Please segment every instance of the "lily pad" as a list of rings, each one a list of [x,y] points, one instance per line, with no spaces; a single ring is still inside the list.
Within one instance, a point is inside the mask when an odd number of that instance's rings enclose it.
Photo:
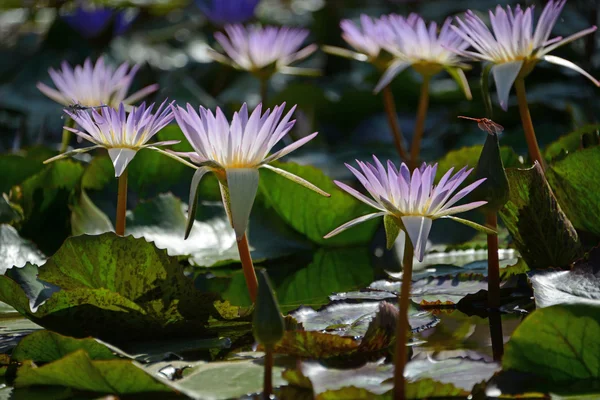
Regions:
[[[11,354],[11,361],[16,362],[23,362],[27,360],[31,360],[37,364],[53,362],[78,350],[84,350],[91,360],[106,360],[118,358],[107,347],[91,338],[79,339],[61,335],[47,330],[42,330],[31,334],[23,338]]]
[[[13,276],[0,276],[0,300],[10,304],[19,312],[38,324],[60,333],[78,337],[93,336],[112,342],[122,342],[142,338],[148,339],[177,336],[208,337],[212,335],[209,325],[213,319],[227,326],[228,318],[222,317],[216,304],[221,299],[217,293],[197,291],[192,280],[184,276],[183,269],[176,260],[144,240],[131,237],[119,237],[111,233],[96,236],[81,236],[69,238],[57,253],[49,259],[43,267],[37,268],[30,264]],[[38,308],[31,309],[32,300]]]
[[[34,244],[27,240],[20,237],[17,231],[12,226],[3,224],[4,225],[0,225],[0,274],[4,274],[8,268],[15,266],[18,267],[22,267],[29,262],[42,265],[46,257],[36,248]]]
[[[8,193],[12,187],[19,184],[31,176],[39,172],[44,168],[43,161],[48,158],[52,157],[55,153],[48,149],[40,147],[36,147],[28,150],[23,154],[4,154],[0,155],[0,171],[2,171],[2,180],[0,184],[0,193]]]
[[[19,232],[24,237],[30,239],[36,243],[42,251],[48,254],[54,253],[71,233],[69,201],[80,181],[83,171],[82,165],[75,161],[70,160],[60,160],[49,165],[34,175],[22,182],[12,194],[11,200],[22,207],[25,219]]]
[[[58,360],[40,367],[32,366],[24,366],[19,369],[14,384],[16,388],[21,388],[35,386],[61,386],[83,391],[121,395],[141,393],[160,392],[170,392],[174,391],[134,366],[133,362],[128,360],[92,360],[84,349],[80,349]]]
[[[325,175],[318,169],[308,166],[302,166],[292,163],[272,163],[277,167],[299,176],[307,180],[331,195],[330,199],[326,198],[271,171],[261,169],[260,189],[266,200],[266,204],[271,206],[289,225],[315,243],[326,246],[332,246],[366,244],[371,240],[380,221],[369,221],[359,225],[348,231],[326,240],[324,236],[339,226],[350,220],[372,212],[372,208],[357,200],[340,189]]]
[[[529,374],[529,383],[535,383],[535,387],[538,391],[562,394],[597,393],[589,389],[600,380],[600,307],[578,304],[575,305],[556,305],[534,311],[516,330],[506,346],[502,364],[504,370],[512,370]]]
[[[544,151],[544,158],[550,161],[556,159],[560,159],[584,147],[584,144],[589,141],[591,146],[598,145],[599,138],[598,133],[600,127],[599,123],[582,126],[582,127],[561,137],[554,142],[548,145]]]
[[[565,267],[582,255],[581,245],[576,231],[563,211],[544,177],[541,166],[537,165],[529,169],[507,169],[510,189],[509,200],[499,213],[512,236],[516,247],[528,266],[533,269],[542,269],[550,267]]]
[[[264,368],[261,358],[238,361],[229,361],[208,363],[204,362],[171,362],[155,363],[147,366],[137,365],[153,377],[174,389],[193,399],[204,400],[223,400],[242,397],[247,394],[260,393],[263,387],[263,374]],[[273,371],[273,386],[277,387],[286,383],[281,377],[284,368],[276,356]],[[164,372],[167,367],[186,368],[182,379],[171,380]]]
[[[600,237],[600,193],[594,189],[600,180],[600,146],[591,148],[574,152],[568,155],[563,159],[554,163],[548,168],[546,175],[560,205],[575,227]]]
[[[558,304],[587,304],[600,306],[600,249],[595,247],[587,256],[587,258],[576,263],[571,270],[567,271],[557,270],[553,269],[540,271],[532,271],[529,275],[534,291],[535,300],[537,308],[543,308]]]

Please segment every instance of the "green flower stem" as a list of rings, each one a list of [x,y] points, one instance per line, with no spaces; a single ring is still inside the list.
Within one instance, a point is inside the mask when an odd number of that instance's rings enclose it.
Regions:
[[[269,400],[273,391],[272,382],[273,357],[273,351],[272,347],[265,347],[264,368],[264,374],[263,395],[263,399]]]
[[[403,262],[403,269],[401,291],[399,302],[399,313],[397,321],[396,338],[394,380],[394,400],[405,399],[405,387],[404,372],[407,359],[407,347],[408,335],[410,327],[408,320],[408,312],[410,297],[410,290],[412,277],[413,259],[413,246],[408,236],[406,234]]]
[[[392,92],[388,84],[382,91],[384,102],[384,106],[388,120],[393,136],[396,149],[401,159],[404,161],[408,160],[408,154],[403,144],[403,139],[402,134],[397,118],[397,114],[396,110],[395,103]]]
[[[490,310],[488,314],[490,329],[490,333],[492,345],[493,359],[494,361],[499,362],[502,360],[504,349],[503,345],[504,339],[502,329],[501,313],[497,310]]]
[[[63,153],[67,151],[72,136],[72,132],[66,129],[63,129],[62,135],[62,139],[61,144],[60,153]],[[65,123],[65,127],[74,128],[75,124],[72,118],[68,117]]]
[[[267,105],[268,95],[268,78],[259,78],[260,84],[260,94],[261,102],[263,106],[263,110],[266,109]]]
[[[415,127],[411,149],[410,166],[412,170],[417,167],[419,162],[420,150],[423,133],[429,104],[429,86],[431,77],[428,75],[424,75],[423,78],[424,79],[421,87],[421,92],[417,112]]]
[[[128,169],[127,171],[127,167],[119,177],[118,180],[117,207],[116,220],[116,228],[115,233],[120,236],[124,236],[125,232],[126,219],[127,199]]]
[[[540,164],[541,168],[545,171],[545,164],[539,148],[534,129],[526,97],[524,78],[517,78],[515,82],[515,86],[518,102],[519,110],[526,139],[531,160],[536,161]]]
[[[253,263],[251,258],[247,236],[245,233],[242,238],[237,241],[237,245],[241,263],[251,301],[254,303],[256,302],[257,293],[258,289],[258,284],[256,274]]]
[[[488,307],[492,309],[498,309],[500,306],[500,286],[499,267],[498,244],[498,238],[497,234],[487,234],[488,260]],[[491,212],[486,214],[486,227],[497,231],[497,212]]]

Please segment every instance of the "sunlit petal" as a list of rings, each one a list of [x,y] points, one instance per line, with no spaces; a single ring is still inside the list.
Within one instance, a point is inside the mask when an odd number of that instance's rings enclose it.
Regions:
[[[242,238],[246,231],[251,210],[257,193],[259,178],[259,173],[257,169],[243,168],[237,169],[227,169],[226,172],[229,195],[231,217],[231,221],[238,240]]]
[[[344,224],[335,229],[323,237],[326,239],[330,238],[354,226],[369,220],[385,215],[384,211],[383,212],[375,213],[369,214],[359,217]]]
[[[109,148],[108,152],[113,164],[115,171],[115,177],[119,177],[125,170],[130,162],[136,154],[136,150],[125,148]]]
[[[422,261],[424,257],[428,237],[432,224],[432,220],[429,218],[421,216],[403,216],[401,219],[413,246],[414,250],[414,254],[419,261]]]
[[[494,65],[491,70],[495,81],[499,102],[502,109],[506,111],[508,108],[508,101],[510,90],[523,65],[523,59],[518,61],[516,61],[499,64]]]

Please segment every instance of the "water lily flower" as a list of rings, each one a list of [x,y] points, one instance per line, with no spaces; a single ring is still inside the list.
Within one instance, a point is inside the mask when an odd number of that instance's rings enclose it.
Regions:
[[[278,72],[289,74],[313,74],[316,72],[311,69],[290,67],[291,63],[304,59],[318,49],[314,44],[301,48],[309,33],[306,29],[267,26],[263,27],[254,26],[246,27],[236,24],[225,26],[225,33],[217,32],[214,37],[224,50],[225,55],[213,50],[209,52],[214,60],[231,66],[237,69],[248,71],[263,79],[269,78],[273,73]]]
[[[247,105],[243,104],[239,112],[235,112],[230,123],[219,107],[214,115],[210,110],[200,107],[197,113],[189,103],[186,109],[180,106],[172,107],[177,122],[195,151],[175,154],[186,157],[199,166],[193,178],[190,193],[190,210],[186,238],[189,233],[194,217],[197,187],[203,176],[208,172],[213,172],[218,178],[224,205],[239,242],[245,234],[251,209],[257,192],[259,180],[259,168],[266,168],[324,196],[328,194],[306,180],[270,164],[300,147],[317,136],[316,132],[293,143],[270,155],[271,150],[293,127],[295,120],[290,121],[295,106],[284,116],[285,103],[268,110],[263,113],[261,103],[249,116]]]
[[[421,16],[413,13],[406,18],[393,14],[380,17],[382,22],[381,28],[386,30],[385,34],[380,35],[380,46],[394,56],[394,60],[388,67],[374,90],[378,92],[387,85],[401,72],[410,66],[426,79],[440,72],[445,69],[457,82],[469,100],[472,97],[467,80],[462,69],[470,68],[463,62],[463,57],[457,53],[467,48],[469,44],[451,29],[451,19],[447,17],[438,33],[438,26],[434,21],[427,25]]]
[[[62,62],[62,70],[49,69],[49,75],[57,89],[52,88],[39,81],[37,85],[38,89],[51,99],[65,106],[74,104],[91,107],[105,105],[116,108],[122,103],[129,105],[134,103],[158,89],[158,84],[150,85],[128,96],[127,93],[140,66],[136,65],[130,68],[126,62],[115,69],[111,66],[105,64],[103,58],[99,58],[94,66],[88,57],[82,66],[78,65],[73,68],[66,62]]]
[[[467,51],[459,49],[454,49],[457,53],[493,64],[491,71],[494,77],[500,104],[503,109],[507,111],[509,91],[518,77],[524,77],[530,73],[538,62],[545,61],[575,70],[592,81],[596,86],[600,86],[600,82],[571,61],[548,54],[557,48],[596,31],[596,25],[564,38],[560,37],[550,38],[551,32],[558,19],[567,0],[549,0],[540,15],[534,32],[533,27],[533,6],[522,9],[519,5],[513,10],[509,5],[505,9],[498,5],[494,14],[490,9],[489,14],[492,29],[489,29],[483,21],[471,11],[467,11],[464,17],[464,21],[457,17],[458,27],[452,26],[453,30],[472,46],[475,51]]]
[[[215,24],[220,25],[239,23],[245,22],[253,17],[257,6],[260,0],[196,0],[196,4],[210,21]]]
[[[345,164],[372,197],[370,198],[342,182],[333,181],[342,189],[357,199],[374,208],[377,212],[357,218],[342,225],[324,237],[329,238],[355,225],[371,219],[383,216],[390,216],[398,227],[406,232],[415,250],[415,255],[419,261],[423,260],[427,240],[433,221],[440,218],[448,218],[488,233],[493,231],[476,223],[454,216],[455,214],[471,210],[486,204],[486,201],[478,201],[458,206],[454,205],[466,196],[483,182],[485,178],[480,179],[454,193],[473,170],[465,167],[452,176],[453,168],[446,172],[437,185],[434,184],[438,164],[432,166],[424,164],[413,171],[412,176],[406,164],[402,163],[399,171],[391,161],[387,161],[387,168],[374,156],[374,163],[357,161],[360,171],[348,164]]]
[[[118,36],[124,33],[130,26],[134,19],[130,14],[125,11],[119,11],[112,8],[99,6],[87,1],[79,1],[75,9],[67,14],[62,16],[62,19],[74,29],[86,38],[95,38],[101,34],[112,24],[112,32],[114,36]]]
[[[94,109],[90,112],[87,110],[65,111],[82,130],[66,127],[65,128],[95,145],[74,150],[60,154],[45,161],[47,163],[69,156],[90,151],[97,148],[106,148],[113,163],[116,178],[122,175],[129,163],[138,151],[145,148],[155,150],[174,158],[174,155],[156,147],[179,143],[179,141],[168,141],[148,143],[152,137],[173,120],[173,115],[170,105],[165,106],[166,100],[153,113],[154,103],[147,107],[143,102],[139,107],[135,107],[129,112],[125,111],[125,106],[122,102],[117,110],[109,107],[103,107],[101,113]]]

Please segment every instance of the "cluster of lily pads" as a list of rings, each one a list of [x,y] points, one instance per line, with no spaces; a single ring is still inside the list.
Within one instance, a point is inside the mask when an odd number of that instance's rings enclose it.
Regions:
[[[302,47],[310,32],[296,28],[232,24],[214,36],[222,50],[208,49],[213,60],[252,74],[260,83],[261,102],[251,108],[245,103],[229,117],[221,108],[171,102],[134,105],[159,89],[155,83],[129,95],[139,65],[111,67],[102,57],[48,71],[54,87],[38,82],[39,91],[65,107],[62,151],[32,150],[24,157],[14,155],[0,159],[17,176],[1,186],[2,239],[13,246],[3,254],[11,261],[0,281],[0,300],[45,330],[25,336],[2,363],[6,375],[17,389],[48,385],[56,387],[56,399],[81,391],[123,395],[156,392],[163,398],[179,393],[194,398],[229,398],[254,393],[291,398],[306,396],[324,399],[464,397],[556,393],[597,393],[599,357],[585,346],[598,347],[598,255],[591,247],[600,235],[600,208],[591,173],[578,175],[578,167],[598,164],[598,146],[578,150],[583,132],[575,132],[541,154],[528,108],[524,80],[541,60],[561,65],[583,74],[599,87],[600,83],[572,62],[549,54],[554,49],[595,31],[595,26],[565,38],[549,38],[566,2],[549,0],[534,26],[533,7],[499,7],[489,12],[491,29],[473,11],[437,26],[416,15],[361,16],[359,22],[341,21],[342,37],[354,50],[324,45],[324,52],[370,63],[382,74],[372,92],[381,93],[400,163],[376,158],[345,165],[360,185],[331,179],[312,167],[278,161],[315,138],[318,132],[291,141],[295,109],[284,102],[267,109],[268,83],[275,73],[314,76],[319,70],[291,66],[319,50],[315,44]],[[473,98],[465,73],[471,61],[482,61],[482,94],[487,116],[479,118],[486,144],[459,164],[461,150],[434,164],[422,163],[420,152],[429,103],[429,83],[444,69],[455,79],[468,99]],[[389,272],[382,281],[360,269],[363,254],[351,248],[336,268],[340,274],[367,274],[358,284],[340,285],[339,293],[320,293],[315,304],[289,301],[297,292],[315,285],[329,273],[326,251],[313,261],[315,273],[286,291],[286,277],[253,266],[276,256],[280,242],[301,243],[282,246],[284,258],[317,244],[349,245],[370,243],[379,217],[383,218],[386,246],[399,249],[402,273]],[[489,318],[493,356],[482,365],[444,360],[441,368],[428,358],[413,357],[420,339],[438,325],[446,308],[456,308]],[[477,230],[487,250],[487,264],[452,276],[417,267],[436,253],[426,253],[434,220],[449,219]],[[528,169],[506,168],[524,165],[499,144],[498,131],[484,129],[492,116],[488,79],[492,73],[500,105],[506,112],[510,90],[514,84],[532,166]],[[390,83],[409,66],[423,78],[411,148],[407,150],[398,122]],[[520,279],[527,270],[539,310],[527,317],[504,348],[500,313],[526,313],[531,291]],[[166,360],[165,353],[207,352],[211,361],[254,343],[257,351],[235,354],[236,363]],[[501,269],[499,237],[505,226],[521,259],[513,266]],[[19,235],[38,241],[40,227],[56,227],[57,235],[38,246],[54,255],[47,259]],[[211,393],[214,377],[245,373],[240,384]],[[135,196],[145,192],[160,193],[154,200],[127,211],[128,191]],[[485,225],[455,215],[473,210],[483,211]],[[512,373],[530,373],[535,379],[520,386],[511,382]],[[182,182],[189,200],[187,209],[172,193]],[[93,146],[72,148],[71,132]],[[117,197],[92,199],[87,193],[109,191]],[[97,204],[115,211],[115,226]],[[466,280],[470,286],[457,298],[450,286],[463,288]],[[174,339],[181,342],[164,348],[155,344]],[[233,266],[230,274],[221,274],[216,266]],[[568,158],[555,157],[561,148],[571,152]],[[263,235],[257,248],[248,239]],[[477,367],[476,379],[466,377]],[[61,231],[71,236],[62,243]],[[96,150],[107,149],[108,158]],[[436,368],[450,369],[434,375]]]

